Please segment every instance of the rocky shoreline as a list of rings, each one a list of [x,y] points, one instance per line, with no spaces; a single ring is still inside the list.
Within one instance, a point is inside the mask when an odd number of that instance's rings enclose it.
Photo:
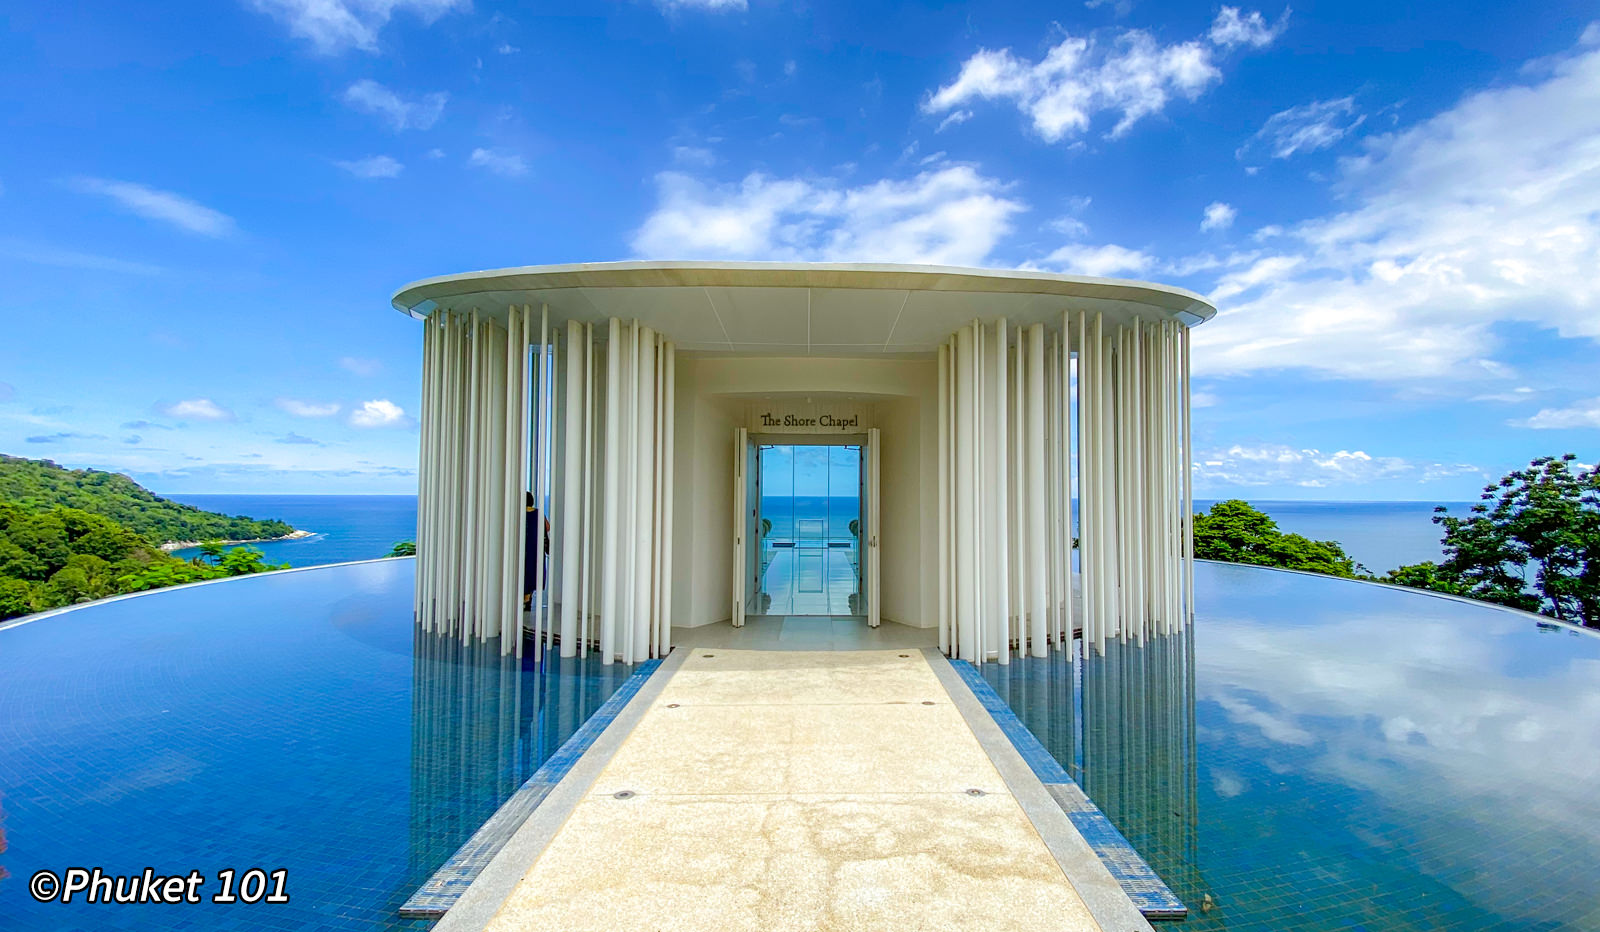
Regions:
[[[302,539],[307,537],[314,536],[315,532],[297,529],[289,534],[272,538],[264,538],[241,540],[226,540],[218,542],[226,546]],[[169,553],[179,550],[195,548],[201,546],[206,541],[176,541],[160,544],[160,550]]]

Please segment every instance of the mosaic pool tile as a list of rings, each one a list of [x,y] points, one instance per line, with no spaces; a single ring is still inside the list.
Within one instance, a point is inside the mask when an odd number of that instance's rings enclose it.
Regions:
[[[661,660],[650,660],[637,665],[634,672],[510,798],[399,908],[399,916],[410,919],[438,918],[448,911],[506,843],[612,722],[660,665]]]
[[[953,660],[952,665],[1037,777],[1064,811],[1080,834],[1142,914],[1151,919],[1182,919],[1189,910],[1151,868],[1104,814],[1092,803],[1057,760],[1027,728],[973,664],[962,660]]]

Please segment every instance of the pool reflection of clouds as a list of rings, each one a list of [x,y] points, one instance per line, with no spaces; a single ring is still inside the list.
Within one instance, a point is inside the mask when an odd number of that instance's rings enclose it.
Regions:
[[[1543,908],[1585,882],[1574,873],[1600,856],[1600,808],[1593,796],[1600,749],[1600,638],[1563,639],[1563,651],[1550,651],[1529,619],[1491,609],[1337,581],[1300,578],[1263,580],[1263,587],[1226,569],[1213,578],[1214,593],[1199,600],[1197,697],[1204,741],[1215,748],[1213,786],[1221,797],[1234,785],[1217,782],[1224,747],[1261,764],[1359,790],[1402,817],[1416,840],[1412,853],[1428,872],[1488,908],[1532,922],[1550,920]],[[1229,726],[1203,710],[1209,703]],[[1225,606],[1221,613],[1204,612],[1206,605]]]

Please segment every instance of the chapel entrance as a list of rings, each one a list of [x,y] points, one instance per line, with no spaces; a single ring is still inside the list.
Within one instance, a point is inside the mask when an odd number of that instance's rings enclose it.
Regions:
[[[740,627],[747,616],[807,616],[854,617],[876,628],[878,621],[877,591],[878,574],[876,429],[861,437],[760,436],[740,428],[736,440],[735,514],[737,518],[733,624]]]

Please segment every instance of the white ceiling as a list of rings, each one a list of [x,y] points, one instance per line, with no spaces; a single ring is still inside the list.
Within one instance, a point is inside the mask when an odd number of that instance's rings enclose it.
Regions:
[[[1064,311],[1103,312],[1113,321],[1176,319],[1193,326],[1215,313],[1201,297],[1185,290],[1146,283],[1020,272],[910,266],[808,265],[757,263],[609,263],[574,266],[531,267],[429,279],[404,287],[392,300],[395,307],[420,318],[439,309],[479,312],[503,319],[508,305],[548,308],[552,326],[571,320],[601,324],[612,317],[638,321],[668,336],[682,351],[782,355],[918,355],[931,352],[955,330],[975,319],[1059,326]]]

